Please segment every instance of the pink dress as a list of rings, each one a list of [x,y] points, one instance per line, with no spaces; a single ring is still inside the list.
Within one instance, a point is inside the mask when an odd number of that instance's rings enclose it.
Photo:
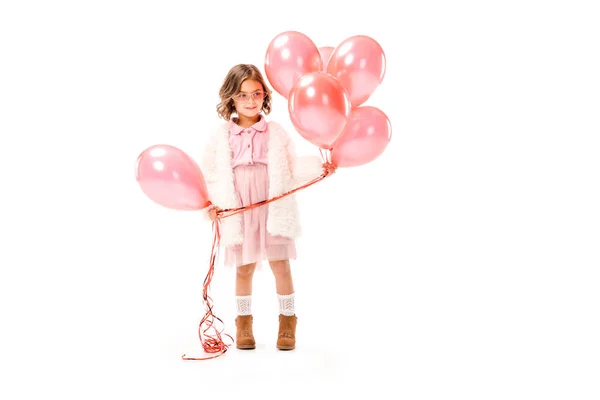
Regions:
[[[229,141],[232,152],[232,163],[234,174],[236,191],[240,199],[241,205],[245,206],[268,199],[269,181],[267,161],[268,125],[262,115],[260,120],[250,128],[244,129],[231,120],[230,124]],[[242,221],[243,243],[238,245],[230,246],[225,249],[225,265],[232,265],[239,266],[254,263],[259,263],[263,260],[284,260],[296,258],[295,242],[289,238],[271,235],[267,230],[268,204],[241,212]]]

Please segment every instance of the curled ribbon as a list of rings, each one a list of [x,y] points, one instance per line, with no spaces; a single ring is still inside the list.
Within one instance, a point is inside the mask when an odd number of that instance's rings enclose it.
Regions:
[[[217,210],[217,220],[213,222],[213,240],[208,273],[203,284],[203,298],[206,308],[206,313],[199,323],[198,332],[200,341],[205,353],[210,353],[214,355],[202,358],[192,357],[188,357],[184,353],[181,360],[205,360],[215,358],[227,352],[234,340],[229,334],[223,334],[223,329],[218,329],[215,325],[216,321],[223,325],[223,321],[214,315],[212,299],[208,294],[210,285],[214,272],[217,259],[218,259],[221,235],[220,232],[220,220],[228,217],[254,208],[259,207],[280,199],[312,185],[331,175],[335,171],[335,167],[330,161],[328,156],[324,156],[321,151],[321,155],[325,161],[325,165],[332,167],[326,170],[323,174],[303,185],[275,197],[243,207],[221,210]],[[223,339],[223,335],[231,340],[231,344],[226,344]],[[206,333],[212,329],[215,333],[213,335]]]

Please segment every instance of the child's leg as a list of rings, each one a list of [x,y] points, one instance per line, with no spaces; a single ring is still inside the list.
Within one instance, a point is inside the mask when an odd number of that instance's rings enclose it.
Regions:
[[[290,295],[294,293],[294,289],[293,282],[289,260],[278,260],[276,261],[269,261],[272,270],[275,278],[277,294],[282,295]]]
[[[256,267],[256,263],[236,267],[236,287],[235,285],[236,296],[248,296],[252,294],[252,281],[254,272]]]
[[[275,277],[277,293],[280,307],[279,324],[279,331],[277,343],[277,348],[284,350],[290,350],[295,348],[295,335],[297,320],[295,313],[295,307],[294,303],[295,297],[293,282],[289,260],[281,260],[279,261],[270,261],[271,268]]]
[[[236,276],[236,284],[235,289],[236,293],[237,313],[236,323],[237,331],[236,337],[237,347],[241,349],[255,349],[255,340],[253,336],[252,324],[253,320],[251,306],[252,284],[252,280],[256,265],[254,263],[237,267]]]

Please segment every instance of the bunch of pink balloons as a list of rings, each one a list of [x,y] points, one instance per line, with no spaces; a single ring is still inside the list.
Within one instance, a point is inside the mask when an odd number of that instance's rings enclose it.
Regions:
[[[347,38],[336,47],[328,46],[319,47],[305,34],[295,31],[286,31],[276,36],[268,46],[265,57],[265,70],[267,78],[275,91],[288,100],[288,110],[292,124],[302,137],[320,148],[331,151],[331,162],[339,167],[350,167],[362,165],[374,160],[382,154],[391,140],[391,123],[386,114],[377,107],[363,105],[381,84],[386,71],[386,59],[382,47],[371,37],[360,35]]]
[[[350,36],[336,47],[326,46],[318,48],[309,37],[299,32],[289,31],[277,35],[268,46],[265,58],[265,70],[268,80],[276,91],[288,100],[288,109],[292,123],[301,136],[315,145],[331,152],[331,162],[339,167],[354,167],[373,161],[383,153],[391,139],[391,124],[386,114],[376,107],[363,105],[381,83],[385,74],[386,60],[381,46],[369,36]],[[146,149],[138,156],[135,169],[136,179],[144,193],[157,204],[174,210],[201,210],[210,205],[204,176],[198,165],[182,150],[170,145],[155,145]]]

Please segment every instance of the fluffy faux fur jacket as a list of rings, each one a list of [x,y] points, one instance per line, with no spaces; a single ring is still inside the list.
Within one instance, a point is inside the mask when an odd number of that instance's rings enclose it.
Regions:
[[[293,140],[280,124],[273,122],[268,122],[268,151],[269,199],[298,187],[323,173],[322,160],[317,156],[296,156]],[[229,143],[229,123],[227,122],[219,126],[209,140],[201,160],[201,168],[206,182],[209,198],[213,204],[221,209],[228,209],[241,207],[240,200],[235,190],[232,162],[232,153]],[[300,236],[301,230],[297,205],[295,195],[293,194],[267,204],[268,210],[267,230],[270,234],[282,236],[294,239]],[[221,246],[228,246],[242,243],[243,238],[241,213],[224,218],[221,222]]]

